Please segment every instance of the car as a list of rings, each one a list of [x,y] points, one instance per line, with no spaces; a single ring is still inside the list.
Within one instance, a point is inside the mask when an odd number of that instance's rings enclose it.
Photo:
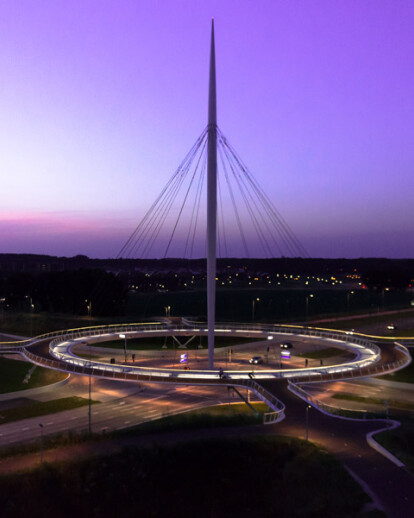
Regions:
[[[284,342],[280,344],[280,348],[285,349],[291,349],[293,347],[292,343],[288,342]]]
[[[259,364],[263,363],[263,358],[260,356],[253,356],[249,361],[250,364]]]
[[[389,324],[388,326],[387,324],[387,329],[390,330],[396,330],[397,328],[398,327],[394,324]]]

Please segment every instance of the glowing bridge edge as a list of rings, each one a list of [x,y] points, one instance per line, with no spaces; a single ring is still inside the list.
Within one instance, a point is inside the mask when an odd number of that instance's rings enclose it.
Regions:
[[[82,342],[98,341],[104,341],[118,338],[119,332],[125,333],[129,338],[146,335],[156,336],[175,335],[204,335],[208,330],[204,327],[171,327],[159,323],[155,324],[109,326],[80,329],[66,332],[52,340],[49,346],[51,355],[57,359],[66,363],[110,373],[127,373],[151,377],[165,378],[165,382],[174,383],[174,378],[181,381],[190,380],[208,381],[221,379],[219,370],[199,370],[184,371],[177,369],[154,368],[106,363],[77,357],[71,349]],[[219,323],[214,331],[219,335],[233,335],[257,336],[266,340],[268,336],[289,335],[318,339],[339,344],[344,348],[351,350],[358,355],[356,360],[336,365],[322,366],[316,368],[280,369],[254,371],[254,380],[260,380],[278,378],[298,378],[354,371],[375,364],[380,358],[380,348],[368,340],[344,333],[297,326],[234,326],[227,326]],[[225,380],[233,381],[242,380],[249,380],[252,371],[241,370],[224,370]]]

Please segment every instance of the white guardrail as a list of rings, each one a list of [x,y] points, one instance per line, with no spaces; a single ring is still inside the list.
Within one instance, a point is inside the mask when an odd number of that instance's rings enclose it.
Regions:
[[[183,319],[183,325],[174,325],[167,322],[157,322],[100,326],[48,333],[26,341],[10,343],[6,347],[14,345],[16,349],[20,349],[30,361],[57,369],[82,374],[90,374],[94,376],[128,380],[141,380],[176,383],[200,384],[219,383],[245,387],[252,391],[274,411],[265,414],[264,422],[267,424],[284,419],[285,405],[259,384],[262,379],[286,378],[296,382],[318,381],[323,376],[331,375],[332,379],[340,377],[352,377],[354,373],[361,376],[362,369],[379,373],[377,364],[381,354],[380,348],[370,340],[347,332],[324,330],[299,326],[231,324],[216,324],[215,334],[220,335],[245,336],[263,338],[291,335],[315,338],[340,343],[342,347],[353,350],[357,356],[356,360],[341,364],[312,368],[261,370],[250,372],[243,370],[200,370],[183,371],[176,369],[171,369],[114,364],[110,364],[90,359],[80,358],[72,353],[73,346],[81,342],[96,341],[103,339],[109,340],[125,333],[129,338],[139,336],[192,335],[207,334],[207,327]],[[49,352],[56,360],[43,358],[29,350],[30,346],[48,338],[52,339],[49,345]],[[408,364],[412,360],[408,351],[401,343],[394,347],[403,353],[404,358],[380,368],[381,374],[388,366],[394,370]]]
[[[171,326],[164,324],[130,324],[132,325],[108,326],[71,330],[60,335],[50,342],[50,352],[52,356],[69,364],[116,373],[134,373],[146,376],[156,376],[169,382],[173,378],[180,378],[180,381],[197,379],[207,381],[221,379],[219,370],[194,369],[190,371],[171,369],[112,364],[81,358],[72,354],[72,347],[82,341],[95,338],[109,339],[123,333],[130,337],[149,335],[177,335],[182,334],[195,335],[207,333],[207,327]],[[334,342],[339,342],[344,347],[352,350],[358,355],[356,360],[341,364],[308,368],[288,369],[257,370],[252,373],[245,370],[225,370],[225,379],[230,381],[254,379],[258,381],[273,378],[308,377],[317,377],[328,374],[338,374],[350,371],[357,371],[365,367],[375,364],[380,359],[380,348],[370,341],[344,333],[329,331],[323,331],[299,327],[274,325],[270,326],[242,325],[235,326],[226,324],[217,324],[215,331],[218,335],[256,336],[262,338],[279,335],[292,335],[312,337]]]

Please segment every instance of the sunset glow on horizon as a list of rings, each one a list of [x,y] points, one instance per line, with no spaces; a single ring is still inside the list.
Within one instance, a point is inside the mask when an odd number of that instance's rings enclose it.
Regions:
[[[115,257],[206,125],[210,23],[214,15],[216,38],[218,124],[312,257],[414,257],[414,220],[411,213],[414,157],[414,64],[414,4],[408,0],[397,1],[383,0],[360,2],[317,0],[311,3],[227,1],[190,2],[184,0],[142,3],[129,0],[118,2],[76,1],[33,2],[22,0],[0,6],[0,61],[3,79],[0,100],[0,168],[1,174],[0,253],[37,253],[64,256]],[[197,256],[205,253],[200,243]]]

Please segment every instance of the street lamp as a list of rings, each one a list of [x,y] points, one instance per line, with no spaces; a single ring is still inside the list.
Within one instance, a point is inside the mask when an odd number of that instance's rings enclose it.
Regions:
[[[171,306],[166,306],[164,307],[165,311],[166,317],[170,317],[171,315]]]
[[[124,358],[125,364],[127,361],[127,338],[126,334],[119,334],[119,338],[124,339]]]
[[[86,304],[88,317],[91,317],[92,303],[92,302],[87,300],[86,298],[85,301]]]
[[[91,363],[91,344],[92,343],[88,342],[89,350],[89,377],[88,398],[88,431],[90,436],[92,431],[91,418],[91,372],[92,368]]]
[[[0,298],[1,310],[1,320],[3,323],[4,319],[4,304],[6,300],[4,297],[2,298]]]
[[[351,292],[347,292],[347,310],[349,313],[350,301],[350,295],[353,295],[354,293],[354,291],[349,291]]]
[[[308,320],[309,316],[309,298],[313,298],[315,296],[312,294],[310,294],[306,296],[306,320]]]
[[[266,348],[266,358],[267,364],[269,361],[269,357],[270,347],[270,343]],[[274,338],[274,336],[272,335],[268,335],[267,338],[268,342],[271,342]]]
[[[309,410],[311,407],[311,405],[307,405],[306,408],[306,435],[305,439],[308,440],[309,432]]]
[[[35,306],[32,301],[32,299],[30,296],[30,330],[31,338],[33,335],[33,313]]]
[[[259,302],[260,300],[260,298],[254,298],[256,299],[252,299],[252,322],[254,322],[255,316],[255,308],[256,302]]]
[[[40,433],[40,463],[43,464],[43,424],[41,423],[39,423]]]

